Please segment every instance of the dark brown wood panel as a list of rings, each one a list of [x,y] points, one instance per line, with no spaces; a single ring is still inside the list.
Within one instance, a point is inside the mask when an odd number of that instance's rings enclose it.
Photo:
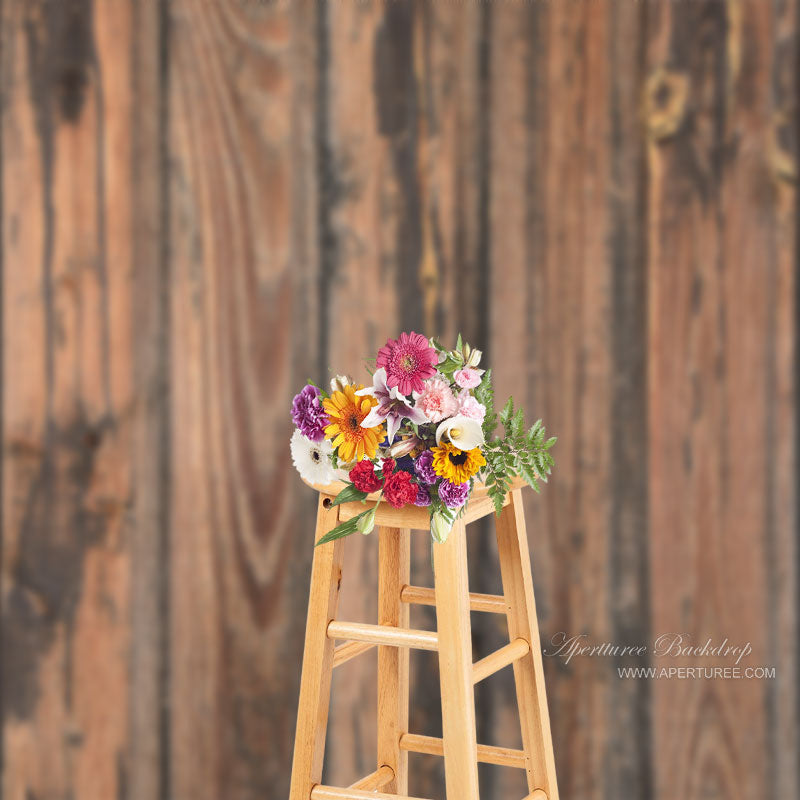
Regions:
[[[321,212],[328,234],[324,263],[322,302],[327,306],[323,371],[318,378],[326,383],[334,374],[346,374],[362,385],[370,381],[363,360],[397,330],[395,285],[398,267],[398,231],[404,212],[389,142],[380,132],[378,99],[373,91],[376,55],[375,40],[383,18],[383,4],[322,6],[319,46],[325,54],[324,70],[321,74],[323,147],[320,168],[327,179]],[[376,730],[377,700],[376,655],[373,651],[348,663],[335,672],[331,698],[331,722],[327,744],[324,781],[335,786],[346,786],[377,769]],[[345,542],[345,568],[338,612],[341,619],[377,623],[377,537],[356,537]]]
[[[653,625],[656,631],[688,633],[697,644],[726,637],[734,644],[750,643],[754,652],[742,666],[775,665],[776,625],[785,625],[793,613],[776,574],[776,554],[784,553],[794,534],[791,507],[775,503],[789,466],[776,437],[793,438],[793,425],[782,393],[792,365],[784,359],[794,333],[786,324],[794,298],[793,266],[779,254],[793,249],[793,225],[786,217],[787,176],[775,168],[775,154],[793,163],[793,150],[769,151],[775,118],[790,111],[797,93],[778,63],[794,47],[776,25],[776,8],[758,3],[708,3],[678,9],[672,4],[659,5],[648,19],[649,298],[650,520]],[[796,665],[791,657],[780,680],[657,681],[653,690],[655,797],[783,797],[797,793],[796,765],[785,756],[795,739],[781,740],[786,708],[796,708]],[[684,657],[673,663],[696,666],[730,664],[730,660]],[[780,573],[794,585],[795,561],[781,564]],[[777,148],[794,147],[784,137]]]
[[[2,0],[0,40],[2,235],[2,561],[0,607],[3,799],[283,798],[288,791],[316,499],[294,474],[288,452],[290,399],[308,378],[326,382],[337,371],[365,380],[363,358],[404,329],[454,339],[458,331],[484,351],[501,400],[510,394],[558,438],[556,473],[541,495],[525,499],[543,641],[560,632],[626,645],[674,631],[753,644],[749,665],[775,666],[774,680],[620,680],[616,668],[664,660],[545,659],[562,799],[784,800],[798,795],[797,494],[797,0],[503,2],[167,0],[152,3]],[[335,676],[325,780],[344,785],[374,769],[375,653],[349,662]],[[376,621],[375,539],[348,540],[341,615]],[[511,677],[503,672],[477,687],[477,725],[483,743],[519,745]],[[413,654],[410,729],[441,735],[435,655]],[[494,592],[500,587],[492,524],[481,524],[469,535],[471,589]],[[481,767],[482,800],[523,797],[523,777],[511,769]],[[410,794],[442,798],[442,760],[412,755]],[[472,617],[476,654],[485,655],[507,636],[501,619],[478,613]],[[427,537],[413,536],[413,580],[431,584]],[[413,608],[414,627],[434,628],[432,609]]]
[[[611,71],[615,17],[603,3],[561,4],[521,5],[514,20],[498,12],[493,23],[492,162],[491,166],[492,258],[491,362],[495,370],[497,394],[503,399],[511,393],[527,410],[531,422],[541,416],[558,439],[557,470],[542,496],[527,498],[539,613],[545,642],[558,633],[586,634],[593,641],[607,641],[611,636],[609,555],[611,542],[613,453],[611,431],[613,400],[613,262],[608,251],[614,221],[609,188],[614,154],[610,112],[623,88],[620,73]],[[608,737],[613,729],[608,663],[601,659],[575,659],[566,667],[545,659],[561,792],[564,797],[604,798],[609,771]]]
[[[328,307],[321,379],[330,377],[329,370],[346,372],[361,381],[367,378],[364,360],[403,329],[431,330],[452,339],[462,314],[455,312],[465,291],[476,292],[483,273],[477,259],[462,265],[463,237],[477,236],[480,190],[473,183],[479,137],[475,134],[479,94],[470,84],[477,73],[481,13],[476,9],[405,4],[344,5],[327,9],[319,29],[324,92],[320,108],[322,132],[320,173],[326,176],[320,222],[327,244],[322,262],[321,283]],[[334,678],[326,780],[343,785],[374,769],[375,659],[369,655],[347,665]],[[343,618],[372,620],[375,615],[375,541],[356,538],[347,543],[348,570],[343,583],[340,613]],[[421,733],[441,734],[437,683],[426,678],[437,669],[433,656],[413,654],[412,729]],[[415,757],[411,792],[434,796],[443,776],[439,760]],[[413,537],[415,570],[429,584],[430,543],[423,537]],[[422,628],[436,626],[431,609],[416,609]]]
[[[287,791],[311,550],[314,500],[297,481],[288,458],[291,396],[317,366],[313,347],[318,340],[316,202],[314,115],[316,91],[315,4],[205,3],[172,2],[169,9],[169,181],[171,490],[169,612],[170,796],[201,798],[273,796]]]
[[[153,677],[159,656],[154,639],[134,636],[147,625],[158,629],[154,608],[140,607],[137,626],[132,626],[132,591],[146,570],[149,584],[155,581],[155,564],[132,563],[145,529],[136,513],[148,503],[149,485],[138,471],[151,463],[139,446],[152,421],[133,378],[134,219],[145,226],[147,211],[134,208],[133,142],[142,154],[150,152],[152,129],[139,128],[133,107],[151,91],[132,77],[133,56],[151,23],[140,15],[142,29],[135,29],[133,4],[5,2],[2,7],[3,381],[2,726],[3,797],[137,797],[145,783],[133,776],[141,770],[158,781],[158,759],[145,748],[131,748],[131,734],[145,731],[159,745]],[[138,343],[149,348],[149,325],[140,327]]]

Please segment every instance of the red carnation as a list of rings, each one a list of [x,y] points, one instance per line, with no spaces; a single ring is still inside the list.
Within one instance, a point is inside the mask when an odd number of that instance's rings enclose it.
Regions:
[[[385,458],[382,463],[382,474],[384,478],[388,478],[394,471],[396,466],[396,461],[392,458]]]
[[[366,493],[370,493],[379,490],[382,485],[382,481],[375,472],[373,463],[365,458],[349,471],[349,478],[358,490]]]
[[[411,474],[405,471],[398,471],[386,479],[383,495],[389,504],[398,509],[406,505],[414,502],[417,496],[417,488],[416,484],[412,482]]]

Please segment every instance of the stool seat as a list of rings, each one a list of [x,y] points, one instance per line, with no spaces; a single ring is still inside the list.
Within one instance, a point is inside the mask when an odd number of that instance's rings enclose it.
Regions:
[[[524,800],[559,800],[521,491],[524,482],[518,479],[507,494],[495,523],[503,596],[470,593],[468,584],[466,524],[496,512],[485,485],[476,483],[465,511],[456,519],[446,541],[432,544],[434,588],[412,585],[410,573],[410,530],[429,530],[429,508],[412,506],[395,509],[375,493],[360,501],[333,505],[333,501],[346,484],[311,485],[319,494],[315,542],[343,522],[374,506],[378,546],[378,619],[376,625],[337,619],[346,538],[333,539],[314,548],[292,775],[289,800],[415,800],[408,795],[408,753],[444,757],[446,800],[479,800],[478,761],[525,769],[529,791]],[[347,787],[328,786],[321,781],[332,671],[373,648],[378,648],[377,691],[377,769]],[[474,685],[507,666],[513,666],[523,746],[518,751],[476,742]],[[409,732],[409,650],[431,650],[438,654],[442,710],[442,739]],[[509,642],[480,660],[473,661],[470,611],[505,615]],[[409,613],[410,604],[435,605],[436,631],[411,629]]]
[[[429,508],[409,505],[396,510],[384,499],[380,499],[380,492],[374,492],[366,496],[364,503],[358,501],[340,504],[339,522],[344,522],[371,507],[377,506],[375,522],[376,526],[407,528],[415,530],[428,530],[430,525]],[[483,482],[475,480],[463,518],[466,524],[494,512],[494,504],[488,494],[488,489]],[[305,483],[325,498],[330,508],[331,500],[350,484],[341,481],[336,481],[329,484],[314,484],[306,480]],[[511,493],[528,485],[522,478],[513,478],[504,506],[510,502]]]

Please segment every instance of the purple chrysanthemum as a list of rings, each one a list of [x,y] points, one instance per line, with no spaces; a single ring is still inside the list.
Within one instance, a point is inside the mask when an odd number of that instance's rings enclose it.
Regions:
[[[439,484],[438,490],[439,496],[448,508],[452,509],[461,507],[466,501],[469,494],[470,488],[469,482],[459,483],[453,483],[445,479]]]
[[[418,484],[417,489],[417,496],[413,504],[420,507],[426,507],[431,505],[431,498],[428,489],[423,486]]]
[[[315,442],[323,441],[324,436],[324,428],[329,423],[329,419],[323,408],[320,397],[321,393],[319,389],[312,385],[306,385],[301,392],[294,397],[291,414],[295,426],[309,439]]]
[[[433,460],[433,454],[431,450],[424,450],[415,460],[414,465],[414,469],[419,479],[426,484],[431,485],[437,481],[438,477],[434,471],[432,466]]]

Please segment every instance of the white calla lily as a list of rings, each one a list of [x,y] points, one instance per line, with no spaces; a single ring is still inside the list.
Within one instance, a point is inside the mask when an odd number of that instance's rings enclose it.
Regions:
[[[446,434],[450,442],[459,449],[466,451],[483,445],[485,441],[481,424],[477,421],[461,415],[457,415],[441,422],[436,431],[436,444],[440,445],[442,437]]]

